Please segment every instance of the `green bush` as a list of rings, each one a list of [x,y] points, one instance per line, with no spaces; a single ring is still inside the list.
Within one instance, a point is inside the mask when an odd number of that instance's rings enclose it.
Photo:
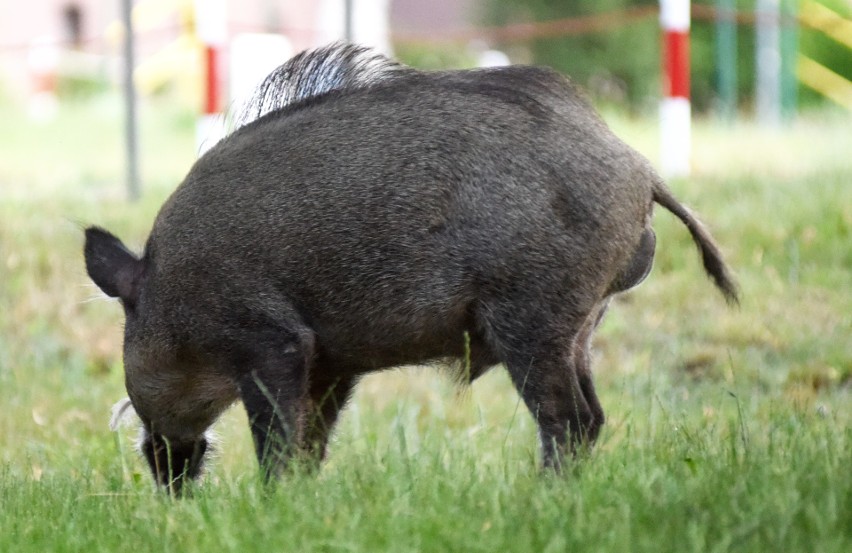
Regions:
[[[99,73],[92,74],[67,74],[58,76],[56,87],[57,95],[62,99],[84,99],[92,97],[105,92],[109,90],[110,86],[105,76]]]

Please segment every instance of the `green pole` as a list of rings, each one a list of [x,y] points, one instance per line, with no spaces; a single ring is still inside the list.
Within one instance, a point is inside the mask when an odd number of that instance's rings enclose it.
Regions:
[[[736,58],[737,46],[737,31],[735,17],[735,0],[717,0],[716,39],[716,61],[717,83],[721,117],[728,122],[733,122],[736,116],[737,102],[736,94],[737,90]]]
[[[796,72],[796,68],[798,53],[798,37],[797,0],[782,0],[781,31],[781,102],[782,116],[785,121],[790,121],[795,117],[797,108],[797,94],[798,84]]]
[[[756,66],[755,77],[755,109],[757,122],[765,126],[776,126],[781,122],[780,20],[780,0],[755,0],[755,62]]]

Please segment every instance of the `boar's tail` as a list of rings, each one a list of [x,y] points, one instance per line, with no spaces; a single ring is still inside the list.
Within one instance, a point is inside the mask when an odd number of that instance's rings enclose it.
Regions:
[[[653,185],[653,200],[671,212],[686,225],[701,254],[705,270],[722,293],[729,304],[734,305],[739,304],[739,297],[738,288],[727,267],[718,248],[710,234],[690,210],[679,202],[663,182],[658,180]]]

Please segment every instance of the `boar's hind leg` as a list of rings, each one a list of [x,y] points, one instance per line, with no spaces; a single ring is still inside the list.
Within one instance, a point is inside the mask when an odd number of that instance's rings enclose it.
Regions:
[[[341,410],[348,400],[354,387],[356,379],[352,377],[343,377],[330,380],[319,377],[312,379],[310,386],[310,404],[308,409],[305,433],[303,441],[304,446],[310,457],[317,462],[324,459],[329,438]],[[319,369],[313,372],[320,373]]]
[[[310,347],[305,343],[283,348],[276,356],[259,358],[253,369],[239,379],[240,394],[247,413],[262,474],[267,479],[280,473],[294,453],[303,433],[304,421],[304,408],[307,402],[307,364],[313,353]]]
[[[501,353],[513,382],[538,424],[542,450],[542,460],[545,467],[560,470],[565,452],[575,453],[581,444],[596,437],[603,420],[603,415],[592,385],[590,375],[579,370],[584,364],[576,359],[576,341],[581,338],[583,326],[590,314],[563,313],[550,315],[559,322],[548,321],[540,312],[533,315],[526,308],[507,305],[502,308],[487,308],[484,312],[495,347]],[[515,305],[531,305],[526,302]]]
[[[590,408],[593,416],[592,422],[587,429],[586,438],[590,444],[596,440],[605,421],[605,417],[594,387],[591,369],[590,352],[592,336],[595,330],[600,323],[607,308],[609,301],[608,299],[602,302],[586,319],[580,332],[574,342],[573,360],[579,383],[583,396]]]

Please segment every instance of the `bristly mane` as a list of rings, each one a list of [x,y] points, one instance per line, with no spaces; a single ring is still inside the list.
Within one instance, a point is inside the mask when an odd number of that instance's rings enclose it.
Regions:
[[[305,100],[336,91],[360,89],[392,78],[411,69],[368,48],[348,43],[337,42],[321,48],[301,52],[271,72],[257,88],[250,98],[236,111],[232,120],[233,131],[270,113]]]

